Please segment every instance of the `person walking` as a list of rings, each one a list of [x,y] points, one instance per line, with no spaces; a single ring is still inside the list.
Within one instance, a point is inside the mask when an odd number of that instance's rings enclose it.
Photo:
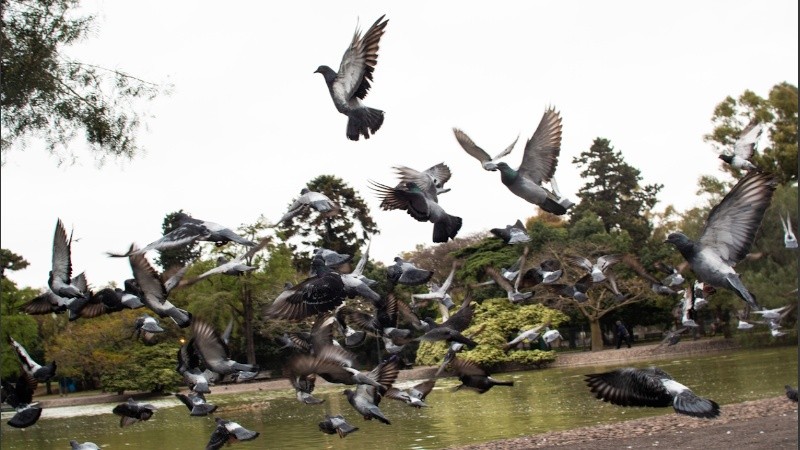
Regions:
[[[626,343],[628,348],[631,348],[631,339],[630,334],[625,325],[621,320],[616,320],[616,349],[620,349],[623,339]]]

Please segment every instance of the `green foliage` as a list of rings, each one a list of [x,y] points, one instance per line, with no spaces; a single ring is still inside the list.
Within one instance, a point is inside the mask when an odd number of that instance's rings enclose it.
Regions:
[[[3,248],[0,251],[0,277],[4,277],[5,270],[10,270],[14,271],[19,270],[26,268],[29,264],[23,257],[14,253],[7,249]]]
[[[117,392],[125,391],[166,390],[172,390],[181,384],[181,378],[175,369],[176,357],[180,344],[174,341],[150,346],[139,345],[132,348],[125,358],[118,360],[105,369],[100,377],[102,387],[104,391]]]
[[[177,247],[158,251],[158,256],[155,261],[159,265],[166,271],[172,269],[184,267],[199,258],[201,254],[201,250],[197,241]],[[179,223],[176,216],[180,213],[189,214],[181,210],[169,213],[165,217],[162,224],[162,234],[165,235],[179,227]]]
[[[554,360],[556,352],[536,350],[521,350],[505,353],[502,348],[504,344],[514,338],[518,332],[549,322],[553,328],[567,320],[566,316],[560,312],[540,305],[528,305],[524,306],[514,305],[504,298],[487,299],[476,306],[472,326],[463,333],[468,336],[481,330],[473,339],[480,344],[474,349],[462,353],[463,358],[473,361],[490,370],[500,364],[513,362],[532,365]],[[440,363],[448,347],[440,342],[435,343],[421,342],[417,354],[416,365],[435,365]]]
[[[4,336],[11,336],[24,347],[33,358],[43,364],[44,354],[36,320],[32,317],[20,312],[19,307],[36,296],[38,292],[30,288],[18,289],[14,282],[6,278],[0,278],[0,328],[4,335],[0,341],[0,377],[6,378],[19,372],[19,361],[14,350]]]
[[[730,149],[744,127],[754,119],[766,125],[770,144],[762,149],[757,149],[752,159],[755,165],[764,171],[774,173],[782,184],[797,181],[798,155],[798,90],[796,86],[783,82],[772,87],[766,99],[746,89],[737,99],[729,96],[715,107],[712,119],[713,129],[711,133],[704,136],[704,140],[711,143],[719,151]],[[738,178],[742,175],[739,171],[723,163],[723,169]]]
[[[68,155],[57,151],[57,147],[66,147],[78,130],[82,130],[88,143],[101,160],[107,156],[131,158],[139,151],[135,139],[141,118],[134,108],[136,99],[153,99],[159,92],[159,87],[120,71],[106,69],[70,59],[62,49],[77,42],[89,34],[94,18],[90,16],[76,17],[74,11],[79,2],[75,0],[1,0],[2,22],[0,28],[0,48],[4,49],[0,63],[0,103],[3,131],[1,141],[3,157],[13,145],[24,146],[24,136],[37,135],[45,139],[49,151],[57,156],[61,163]]]
[[[652,229],[647,215],[657,202],[657,195],[664,185],[658,184],[640,186],[641,177],[640,171],[626,163],[620,151],[616,151],[607,139],[597,138],[589,150],[582,152],[580,156],[573,159],[573,163],[582,168],[581,177],[587,179],[587,183],[580,189],[577,195],[581,201],[572,211],[571,220],[573,224],[582,219],[586,211],[591,211],[600,218],[606,231],[610,232],[617,228],[628,232],[637,246],[643,244],[650,235]]]

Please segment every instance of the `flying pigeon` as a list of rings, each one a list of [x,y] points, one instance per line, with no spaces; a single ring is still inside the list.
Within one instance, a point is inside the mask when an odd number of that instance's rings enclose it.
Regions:
[[[338,72],[325,65],[319,66],[315,72],[323,75],[333,102],[337,110],[348,117],[347,130],[346,134],[348,139],[356,141],[362,136],[367,139],[381,127],[384,119],[384,112],[377,109],[366,107],[362,102],[370,89],[374,70],[377,61],[380,39],[388,22],[382,15],[367,31],[362,38],[360,32],[357,28],[352,41],[344,54]]]
[[[547,330],[542,336],[542,337],[547,344],[550,344],[558,339],[559,339],[563,340],[563,336],[557,331],[559,330]]]
[[[139,421],[144,421],[149,420],[158,408],[151,404],[141,403],[134,400],[133,398],[129,398],[127,402],[115,406],[112,412],[117,415],[121,416],[120,421],[120,427],[124,427],[135,423]]]
[[[676,345],[680,341],[682,334],[686,332],[689,328],[686,326],[675,330],[670,331],[666,333],[664,338],[659,345],[660,346],[664,345],[671,346]]]
[[[792,305],[787,305],[777,308],[772,309],[768,309],[757,311],[753,311],[753,313],[761,315],[764,319],[771,320],[779,320],[785,317],[783,313],[787,312]]]
[[[260,370],[257,365],[243,364],[230,359],[230,351],[227,344],[225,343],[210,324],[196,319],[192,324],[192,330],[195,347],[208,369],[220,375],[236,374],[237,377],[252,378]]]
[[[506,225],[505,228],[494,228],[490,230],[492,234],[502,239],[505,244],[512,244],[525,243],[530,241],[530,238],[524,225],[521,220],[517,220],[515,224],[511,225]]]
[[[47,366],[43,366],[39,364],[31,358],[25,348],[10,336],[7,336],[9,344],[12,346],[21,364],[23,371],[32,379],[39,382],[46,382],[55,376],[57,366],[55,361],[50,362]]]
[[[700,327],[695,321],[696,313],[694,307],[694,302],[693,289],[688,289],[688,288],[684,290],[684,295],[681,301],[681,322],[684,327]]]
[[[393,387],[388,390],[385,395],[388,398],[399,400],[404,402],[410,406],[418,408],[429,406],[424,401],[425,397],[430,393],[436,383],[436,379],[429,379],[415,385],[406,389],[400,389]]]
[[[417,286],[428,282],[432,276],[434,272],[429,270],[419,268],[412,263],[404,261],[401,257],[395,257],[393,265],[387,267],[387,277],[390,283],[411,286]]]
[[[660,262],[653,264],[656,268],[667,275],[661,280],[661,284],[670,288],[680,287],[686,280],[681,274],[679,269],[673,266]]]
[[[455,390],[466,388],[472,389],[481,394],[485,393],[494,386],[514,386],[514,381],[500,381],[491,377],[489,373],[476,364],[470,361],[456,357],[451,361],[451,366],[453,370],[457,375],[462,384],[456,387]]]
[[[35,424],[41,415],[42,410],[37,403],[32,402],[33,393],[38,381],[31,377],[27,372],[23,371],[19,375],[17,382],[13,385],[6,380],[2,380],[2,388],[0,391],[1,401],[7,404],[15,409],[15,413],[7,423],[11,426],[17,428],[25,428]]]
[[[519,136],[505,149],[494,157],[490,157],[487,152],[475,144],[469,136],[461,130],[457,128],[453,128],[454,135],[461,146],[467,153],[477,159],[485,170],[492,171],[497,170],[497,161],[511,153],[518,140]]]
[[[449,316],[449,309],[454,306],[451,296],[448,293],[451,287],[455,274],[456,269],[459,263],[455,260],[452,265],[451,270],[443,284],[440,286],[434,283],[429,283],[429,292],[421,294],[412,294],[412,306],[414,305],[416,300],[428,301],[435,300],[439,303],[442,316],[446,321]]]
[[[217,257],[217,266],[190,280],[184,280],[179,283],[179,287],[186,287],[194,284],[216,274],[222,274],[232,276],[238,276],[257,269],[257,267],[248,265],[248,261],[252,258],[270,242],[271,237],[265,237],[256,245],[252,247],[245,253],[231,260],[227,260],[224,256]]]
[[[749,160],[753,155],[757,143],[763,131],[763,127],[754,119],[743,129],[738,138],[734,143],[732,153],[729,149],[724,151],[719,156],[720,159],[737,169],[750,171],[758,169]]]
[[[594,263],[584,257],[578,256],[566,256],[565,258],[567,261],[575,266],[584,270],[591,274],[591,279],[593,283],[598,283],[606,280],[606,273],[611,267],[622,260],[622,255],[618,254],[613,255],[608,255],[600,256]]]
[[[518,303],[527,299],[533,295],[533,292],[519,292],[519,283],[522,277],[516,277],[515,284],[512,285],[510,281],[503,277],[504,276],[494,268],[489,266],[484,268],[484,271],[494,280],[497,285],[506,291],[508,300],[512,303]]]
[[[652,292],[661,295],[676,295],[680,292],[665,284],[649,273],[646,270],[635,256],[631,254],[624,254],[621,260],[624,264],[631,268],[634,272],[642,278],[650,283]]]
[[[124,254],[107,252],[110,257],[126,257],[137,254],[143,254],[151,250],[164,250],[190,244],[197,241],[203,241],[214,242],[216,246],[221,246],[229,242],[235,242],[247,246],[255,246],[255,243],[240,236],[230,229],[217,223],[196,219],[182,212],[177,212],[174,217],[178,226],[157,240],[140,249],[132,247]]]
[[[714,401],[698,397],[687,387],[676,381],[664,371],[656,367],[651,367],[646,369],[630,368],[617,369],[609,372],[585,375],[587,384],[598,399],[617,405],[624,406],[673,407],[677,413],[702,418],[713,418],[718,416],[720,412],[719,405]]]
[[[90,442],[79,443],[74,440],[70,441],[71,450],[100,450],[100,448],[96,443]]]
[[[351,385],[368,385],[378,389],[377,393],[384,393],[396,379],[399,369],[396,359],[382,363],[367,374],[352,367],[356,356],[343,349],[333,346],[329,346],[312,356],[303,354],[296,355],[287,363],[288,371],[292,377],[297,377],[301,380],[308,375],[315,373],[328,382]]]
[[[345,286],[340,274],[334,272],[327,267],[321,257],[318,256],[312,259],[312,269],[317,275],[306,279],[297,285],[284,290],[263,312],[266,317],[290,320],[298,320],[321,313],[333,310],[343,302],[346,296]]]
[[[173,394],[190,410],[190,416],[206,416],[214,412],[217,408],[217,406],[206,402],[206,399],[202,393],[195,392],[191,392],[187,395],[182,393],[177,393]]]
[[[563,274],[559,261],[554,259],[546,259],[537,266],[532,267],[523,272],[520,287],[527,288],[533,287],[539,284],[552,284],[559,280]]]
[[[525,341],[534,342],[538,339],[540,335],[540,331],[545,325],[543,324],[520,332],[515,338],[503,345],[503,350],[507,351],[519,344]]]
[[[141,336],[145,343],[151,343],[155,335],[155,334],[164,332],[164,329],[160,327],[158,322],[154,317],[144,314],[136,320],[134,325],[135,329],[135,333],[139,336]]]
[[[71,244],[72,240],[72,234],[68,240],[62,220],[58,219],[54,234],[52,260],[52,268],[49,274],[48,285],[51,291],[57,296],[67,298],[84,297],[85,293],[75,286],[72,282]]]
[[[442,323],[432,328],[416,340],[433,342],[438,341],[447,341],[449,344],[453,342],[458,342],[466,345],[470,348],[477,346],[477,342],[461,333],[470,326],[474,313],[474,307],[472,303],[471,297],[468,293],[464,299],[461,306],[458,311]]]
[[[416,185],[435,201],[438,201],[438,195],[451,190],[442,186],[451,178],[451,172],[448,166],[442,162],[429,168],[422,172],[403,166],[396,166],[394,167],[401,179],[401,186],[406,183],[412,183]]]
[[[325,266],[331,268],[336,268],[352,260],[352,255],[340,253],[326,248],[315,248],[313,251],[312,264],[313,262],[313,258],[321,258]],[[312,269],[312,273],[316,273]]]
[[[235,422],[216,417],[215,421],[217,425],[215,429],[212,433],[205,450],[220,450],[225,444],[229,444],[241,441],[249,441],[258,437],[260,433],[255,431],[249,430],[243,427],[239,424]]]
[[[192,316],[189,312],[174,306],[167,298],[169,292],[156,271],[150,264],[142,253],[135,252],[129,256],[129,260],[136,283],[141,290],[142,294],[142,302],[151,310],[157,314],[160,318],[169,317],[181,328],[187,327],[191,324]]]
[[[587,273],[572,285],[559,283],[553,283],[545,285],[547,288],[560,296],[577,301],[577,302],[582,303],[588,300],[587,292],[591,285],[591,274]]]
[[[340,212],[340,208],[328,197],[324,194],[319,192],[313,191],[307,188],[302,188],[299,197],[290,205],[288,210],[273,226],[277,226],[311,208],[317,211],[325,217],[332,217]]]
[[[791,400],[795,402],[798,402],[798,394],[797,389],[793,388],[789,385],[785,385],[785,387],[786,397]]]
[[[753,328],[754,326],[753,324],[746,322],[740,319],[738,322],[737,329],[742,330],[749,330]]]
[[[352,272],[340,275],[344,285],[346,294],[350,299],[356,296],[360,296],[369,300],[374,304],[381,303],[381,295],[371,289],[370,285],[374,285],[375,281],[367,278],[363,275],[369,256],[370,241],[367,246],[355,268]]]
[[[712,209],[698,241],[693,241],[683,234],[678,232],[668,235],[666,242],[673,244],[687,261],[698,280],[712,286],[730,289],[756,311],[761,309],[755,298],[744,285],[734,269],[735,264],[745,257],[754,239],[777,184],[775,177],[769,174],[751,171],[738,182],[719,204]]]
[[[785,223],[781,215],[781,222],[784,232],[784,240],[785,248],[793,249],[798,248],[798,242],[796,237],[794,233],[790,215],[787,214]]]
[[[77,297],[71,298],[61,297],[48,288],[44,292],[28,302],[20,306],[20,311],[32,315],[40,315],[54,313],[59,314],[69,311],[72,316],[77,315],[89,301],[86,297]],[[85,275],[82,273],[73,278],[71,284],[74,286],[80,286],[85,284]]]
[[[177,363],[176,371],[181,374],[185,382],[193,392],[200,393],[211,393],[209,385],[214,383],[219,377],[219,375],[210,371],[201,369],[200,355],[194,344],[194,338],[192,338],[180,347],[177,354]]]
[[[343,416],[339,415],[334,416],[326,415],[324,420],[318,423],[318,425],[321,431],[327,434],[338,434],[340,438],[344,438],[349,434],[360,429],[355,427],[346,422]]]
[[[448,214],[435,200],[415,183],[407,182],[403,188],[394,188],[378,183],[370,181],[372,189],[376,192],[381,200],[381,210],[403,210],[416,220],[422,222],[428,221],[434,224],[433,233],[433,243],[443,243],[455,238],[462,225],[462,221],[460,217]]]
[[[400,351],[404,345],[411,341],[411,330],[398,328],[399,310],[398,305],[402,302],[397,299],[395,295],[390,293],[387,296],[386,301],[379,304],[374,304],[374,315],[361,311],[352,311],[348,316],[349,320],[358,327],[375,335],[385,339],[387,346],[387,351],[391,348],[396,350],[389,353],[395,353]]]
[[[545,112],[534,134],[526,143],[521,165],[515,171],[506,162],[500,162],[495,165],[501,173],[501,181],[511,192],[530,203],[537,205],[543,210],[556,215],[562,215],[575,204],[567,199],[558,196],[542,187],[542,182],[552,182],[558,161],[561,143],[561,116],[552,108],[548,108]]]

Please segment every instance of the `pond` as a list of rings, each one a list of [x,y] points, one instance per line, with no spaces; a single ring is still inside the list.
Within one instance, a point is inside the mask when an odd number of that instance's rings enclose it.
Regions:
[[[314,392],[326,402],[315,406],[299,404],[290,390],[258,392],[232,395],[207,395],[208,401],[219,405],[217,416],[238,422],[245,427],[262,433],[255,441],[235,443],[232,450],[272,448],[279,449],[435,449],[665,414],[674,414],[672,408],[621,408],[595,399],[585,385],[583,375],[624,365],[548,369],[536,371],[495,374],[498,379],[516,381],[513,387],[496,387],[482,395],[464,390],[452,392],[458,381],[453,378],[440,379],[426,401],[431,406],[419,410],[390,399],[384,399],[379,406],[393,424],[362,420],[347,402],[341,388]],[[92,441],[104,448],[191,449],[204,448],[215,426],[213,417],[190,417],[186,408],[175,399],[165,397],[151,402],[160,408],[151,420],[122,429],[117,416],[110,414],[113,404],[46,409],[37,424],[22,431],[7,426],[8,413],[3,414],[0,443],[3,449],[69,449],[69,440]],[[684,357],[653,362],[697,394],[718,401],[724,415],[726,404],[783,395],[785,384],[797,385],[798,375],[798,347],[781,347]],[[360,430],[342,439],[321,433],[316,424],[327,414],[341,414]],[[630,365],[645,367],[651,363],[640,361]]]

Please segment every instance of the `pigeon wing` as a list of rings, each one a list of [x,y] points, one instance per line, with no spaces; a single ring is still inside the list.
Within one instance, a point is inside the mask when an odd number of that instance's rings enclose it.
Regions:
[[[671,405],[674,399],[652,371],[632,368],[624,368],[602,373],[586,375],[586,382],[592,392],[600,399],[621,406],[641,406],[662,407]]]
[[[72,270],[71,259],[71,235],[68,240],[63,223],[60,219],[58,219],[54,235],[53,243],[52,266],[52,277],[60,280],[64,283],[70,283]]]
[[[467,153],[483,163],[491,161],[490,155],[480,147],[476,145],[468,135],[458,128],[453,128],[454,135],[461,146]]]
[[[372,75],[377,61],[380,39],[384,33],[388,20],[383,20],[385,16],[381,16],[367,31],[362,38],[360,30],[356,30],[349,48],[344,53],[336,78],[333,83],[332,88],[337,97],[347,101],[353,98],[364,99],[371,87]]]
[[[757,120],[752,120],[742,131],[739,137],[734,144],[734,154],[744,159],[749,159],[754,154],[755,146],[760,137],[763,130]]]
[[[544,114],[533,136],[527,141],[519,171],[538,185],[551,179],[555,172],[560,152],[562,126],[560,114],[551,107]]]

